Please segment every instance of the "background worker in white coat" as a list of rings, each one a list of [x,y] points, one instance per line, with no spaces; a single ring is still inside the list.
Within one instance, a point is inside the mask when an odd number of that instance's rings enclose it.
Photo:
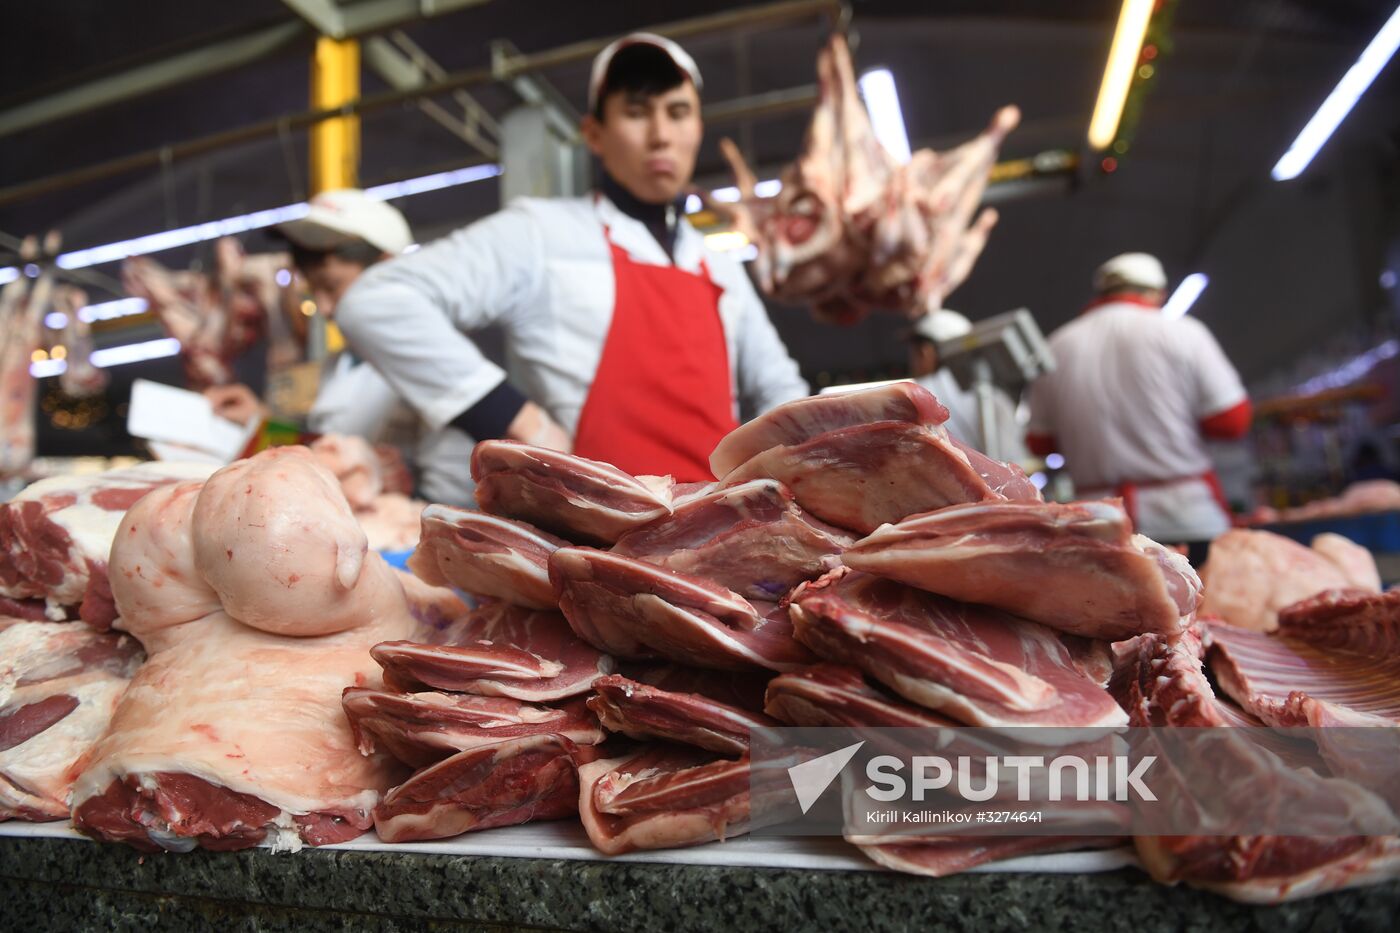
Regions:
[[[458,506],[473,506],[474,484],[461,466],[469,460],[474,440],[454,427],[430,429],[373,368],[345,350],[327,358],[315,400],[307,418],[307,428],[316,433],[357,435],[378,446],[398,449],[413,474],[416,495],[434,502]],[[413,241],[409,224],[398,210],[355,189],[339,189],[315,195],[305,217],[279,225],[278,232],[290,242],[294,266],[305,281],[321,314],[334,320],[340,299],[369,266],[401,254]],[[239,423],[267,415],[258,397],[245,385],[213,387],[206,392],[217,413]]]
[[[683,206],[702,136],[699,71],[685,50],[662,37],[635,34],[610,45],[594,60],[583,137],[603,167],[600,189],[581,199],[518,199],[507,208],[407,256],[371,269],[345,294],[337,319],[351,349],[369,362],[435,429],[454,424],[478,439],[503,437],[564,449],[638,473],[671,474],[679,481],[709,480],[708,456],[717,441],[736,426],[741,411],[757,413],[809,392],[744,271],[732,257],[706,249],[701,235],[684,219]],[[505,370],[484,358],[467,333],[500,323],[507,341]]]
[[[982,435],[979,403],[975,392],[962,387],[949,369],[941,364],[939,345],[965,336],[973,330],[972,322],[962,314],[945,308],[938,308],[929,311],[916,321],[909,335],[909,360],[911,376],[949,409],[949,419],[944,425],[954,437],[984,452],[988,446]],[[996,450],[999,459],[1019,463],[1027,459],[1023,426],[1017,419],[1016,404],[1004,390],[994,386],[992,397],[995,408]]]
[[[1195,317],[1166,318],[1161,312],[1167,281],[1161,262],[1146,253],[1126,253],[1106,262],[1095,274],[1095,298],[1077,318],[1053,332],[1049,341],[1057,367],[1031,386],[1028,446],[1040,456],[1061,452],[1079,498],[1121,496],[1139,532],[1164,543],[1189,545],[1193,562],[1203,559],[1207,543],[1230,528],[1229,513],[1204,439],[1239,439],[1248,431],[1252,410],[1239,375],[1205,325]]]

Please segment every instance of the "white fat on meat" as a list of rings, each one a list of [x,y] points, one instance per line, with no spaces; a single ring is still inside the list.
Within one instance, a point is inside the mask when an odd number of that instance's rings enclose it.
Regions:
[[[1233,529],[1212,542],[1208,560],[1200,572],[1205,593],[1200,613],[1219,617],[1236,626],[1257,631],[1272,631],[1278,626],[1278,610],[1323,591],[1353,586],[1353,580],[1344,569],[1325,554],[1280,535],[1265,531]],[[1322,546],[1336,552],[1335,544]]]
[[[135,509],[113,549],[113,564],[122,570],[114,596],[127,628],[146,640],[152,656],[134,678],[73,790],[74,821],[83,831],[148,847],[182,848],[198,834],[231,835],[226,844],[266,841],[287,847],[294,832],[307,841],[344,837],[366,827],[379,796],[401,773],[384,756],[362,757],[341,708],[345,685],[378,688],[383,682],[368,649],[381,641],[407,638],[419,629],[396,573],[368,548],[335,478],[305,448],[278,448],[220,470],[201,488],[175,487]],[[217,795],[249,795],[257,813],[275,812],[263,825],[221,824],[212,829],[182,825],[181,817],[205,818],[161,809],[181,795],[158,793],[166,779],[198,789],[202,781]],[[173,610],[162,613],[155,592],[170,587],[183,593]]]

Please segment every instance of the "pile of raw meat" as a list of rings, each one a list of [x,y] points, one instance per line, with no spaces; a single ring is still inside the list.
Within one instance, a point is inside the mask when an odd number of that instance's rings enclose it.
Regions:
[[[168,809],[195,799],[229,801],[239,784],[220,769],[236,765],[243,773],[238,822],[276,801],[283,804],[272,820],[301,827],[305,837],[322,841],[360,832],[393,767],[367,762],[358,754],[340,712],[339,695],[347,676],[378,678],[366,649],[386,637],[421,634],[466,611],[450,591],[432,589],[403,574],[392,576],[409,587],[405,610],[376,555],[366,555],[353,588],[331,596],[309,589],[316,567],[324,558],[336,561],[337,580],[349,579],[367,535],[351,510],[344,491],[361,496],[378,488],[362,469],[343,469],[343,484],[323,465],[343,466],[355,445],[326,443],[314,456],[303,449],[239,462],[208,481],[220,485],[244,477],[243,493],[277,514],[281,528],[260,519],[249,503],[198,522],[203,545],[229,544],[203,558],[225,571],[241,560],[253,565],[249,574],[219,584],[219,595],[210,592],[192,550],[193,509],[212,466],[157,462],[100,474],[42,479],[0,507],[0,819],[54,820],[69,817],[80,773],[112,804],[116,775],[137,782]],[[153,818],[141,816],[154,835],[109,822],[83,824],[96,833],[178,848],[191,844],[178,828],[160,828]],[[326,796],[297,776],[295,768],[310,765],[279,748],[307,744],[321,773],[340,776],[344,793]],[[232,834],[207,825],[195,833],[205,845],[254,844],[267,835],[253,825]],[[265,619],[241,601],[261,586],[288,619]],[[418,510],[395,519],[397,537],[417,540]],[[286,633],[327,625],[348,630],[325,638],[285,637]],[[351,604],[351,614],[327,623],[324,610],[339,598]],[[292,569],[271,579],[257,579],[275,554]],[[238,731],[258,721],[274,725],[252,743]],[[347,807],[353,818],[329,830],[301,825],[313,820],[335,823]],[[335,541],[338,550],[321,554],[327,540],[306,534],[311,525]],[[190,712],[183,720],[158,712],[174,704]],[[147,803],[126,801],[128,815],[141,814]],[[282,663],[265,664],[271,653],[286,654]],[[282,825],[272,836],[290,840]],[[85,820],[102,804],[89,803]],[[93,770],[99,757],[109,771]],[[284,526],[301,518],[304,528]]]
[[[811,306],[817,318],[849,325],[878,308],[916,316],[942,305],[943,299],[967,278],[998,216],[987,208],[974,220],[1001,142],[1020,120],[1016,107],[1002,108],[984,133],[961,147],[942,153],[927,149],[916,151],[907,164],[897,164],[877,139],[859,95],[850,53],[844,38],[836,34],[818,56],[820,96],[799,158],[781,172],[782,191],[774,198],[754,197],[756,178],[733,143],[725,139],[721,146],[732,167],[741,196],[737,205],[712,205],[757,246],[756,272],[763,290],[778,301]]]
[[[1378,594],[1368,555],[1337,539],[1302,551],[1336,577],[1283,570],[1281,558],[1246,575],[1310,595],[1340,579],[1365,586],[1286,609],[1282,638],[1196,620],[1203,585],[1185,559],[1136,534],[1117,501],[1046,504],[1020,471],[959,446],[941,426],[947,411],[923,389],[908,383],[790,403],[736,430],[712,454],[715,484],[682,486],[551,451],[503,441],[479,444],[472,466],[482,512],[429,506],[411,568],[423,581],[475,594],[482,608],[424,641],[376,645],[385,690],[346,689],[344,706],[365,752],[386,751],[417,772],[376,808],[375,823],[385,840],[425,839],[576,812],[595,847],[608,854],[701,843],[745,833],[751,813],[749,735],[762,726],[1063,726],[1190,725],[1194,710],[1220,707],[1201,671],[1202,638],[1240,671],[1225,689],[1242,704],[1223,723],[1394,722],[1394,662],[1367,661],[1358,652],[1363,629],[1380,642],[1394,638],[1397,600]],[[1145,865],[1160,881],[1199,884],[1245,900],[1282,900],[1392,876],[1399,870],[1391,839],[1356,839],[1331,847],[1306,840],[1136,839]],[[1121,837],[983,837],[851,838],[874,861],[899,870],[938,876],[1021,854],[1121,844]],[[1250,555],[1277,546],[1276,535],[1239,545],[1240,532],[1222,541],[1208,573],[1236,582]],[[1161,658],[1194,662],[1191,706],[1172,705],[1173,681]],[[1299,667],[1288,674],[1305,696],[1279,696],[1280,657]],[[1354,637],[1321,635],[1323,618],[1353,620]],[[1236,597],[1222,581],[1222,598],[1258,611],[1274,594]],[[1324,670],[1295,659],[1325,656],[1333,666]],[[1375,696],[1357,706],[1358,686]],[[1241,856],[1253,844],[1267,858]]]
[[[915,383],[791,402],[733,431],[711,455],[717,483],[680,485],[541,448],[501,441],[478,444],[471,464],[482,512],[429,505],[408,576],[391,570],[370,549],[349,501],[374,488],[351,458],[291,447],[265,452],[201,478],[109,476],[113,492],[40,490],[0,510],[0,575],[12,610],[49,620],[0,623],[0,817],[73,820],[84,833],[153,850],[320,844],[348,839],[373,826],[384,841],[420,840],[576,814],[592,843],[605,854],[700,844],[745,833],[768,785],[751,782],[750,735],[769,726],[1309,726],[1323,731],[1312,756],[1318,775],[1345,778],[1367,806],[1396,807],[1396,788],[1377,786],[1333,726],[1395,726],[1400,719],[1400,593],[1382,593],[1369,554],[1331,535],[1306,548],[1265,532],[1236,531],[1217,541],[1202,581],[1182,557],[1135,533],[1119,502],[1045,503],[1021,471],[962,446],[943,429],[947,409]],[[1268,903],[1400,875],[1400,846],[1394,838],[1180,837],[1133,839],[1152,877]],[[1121,844],[1122,836],[849,836],[848,840],[881,866],[937,877],[1022,854]],[[85,527],[107,504],[122,513]]]

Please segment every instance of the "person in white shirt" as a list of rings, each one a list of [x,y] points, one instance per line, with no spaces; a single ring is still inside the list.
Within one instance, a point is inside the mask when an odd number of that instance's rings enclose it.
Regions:
[[[710,250],[682,212],[701,140],[700,75],[691,57],[675,43],[657,36],[635,33],[608,46],[594,60],[583,136],[603,168],[600,188],[586,198],[518,199],[507,208],[404,257],[376,266],[354,283],[341,302],[337,320],[351,350],[372,365],[433,430],[455,425],[478,439],[503,437],[549,446],[612,463],[632,473],[670,474],[678,481],[709,481],[708,453],[741,418],[809,393],[742,267],[731,256]],[[507,346],[504,370],[484,358],[468,335],[492,323],[502,326]]]
[[[1127,253],[1106,262],[1095,274],[1096,297],[1081,315],[1052,333],[1049,342],[1056,361],[1056,370],[1040,377],[1031,387],[1028,445],[1039,456],[1059,451],[1080,498],[1121,496],[1141,533],[1165,543],[1189,545],[1194,563],[1204,557],[1206,543],[1230,528],[1230,516],[1204,442],[1205,438],[1236,439],[1248,432],[1252,409],[1240,377],[1205,324],[1193,317],[1166,318],[1161,311],[1168,279],[1158,259],[1143,253]]]
[[[950,411],[945,426],[954,437],[984,452],[988,446],[982,435],[979,404],[975,391],[961,387],[954,375],[941,363],[939,345],[963,337],[973,330],[972,322],[962,314],[944,307],[927,312],[915,322],[909,336],[909,358],[910,372],[915,381],[928,390]],[[1017,418],[1015,403],[1004,390],[994,387],[992,397],[996,410],[996,457],[1006,461],[1020,463],[1026,459],[1023,428]]]
[[[377,446],[398,449],[414,475],[416,495],[434,502],[462,507],[474,505],[474,485],[463,465],[469,463],[474,440],[454,427],[433,429],[424,423],[373,367],[344,350],[326,359],[317,395],[306,422],[312,432],[357,435]],[[402,253],[413,242],[410,227],[400,211],[353,188],[322,192],[311,199],[306,216],[279,225],[277,231],[289,241],[294,265],[306,282],[319,312],[334,320],[341,297],[369,266]],[[212,387],[206,393],[218,414],[240,423],[267,415],[259,399],[246,385]]]

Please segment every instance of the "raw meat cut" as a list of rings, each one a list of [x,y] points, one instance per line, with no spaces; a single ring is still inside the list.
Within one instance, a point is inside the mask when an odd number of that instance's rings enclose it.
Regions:
[[[507,441],[485,441],[474,446],[471,465],[478,504],[489,513],[526,522],[578,543],[611,544],[626,532],[668,513],[671,508],[670,477],[634,477],[611,465],[539,447]]]
[[[1284,607],[1326,590],[1344,588],[1352,585],[1348,575],[1325,555],[1282,536],[1264,531],[1234,529],[1214,540],[1201,576],[1205,591],[1200,611],[1218,616],[1234,626],[1260,631],[1270,631],[1277,627],[1277,612]]]
[[[1110,692],[1129,716],[1129,724],[1138,727],[1193,727],[1262,726],[1260,721],[1227,701],[1216,697],[1203,670],[1203,628],[1197,624],[1174,639],[1145,634],[1123,644],[1109,688]]]
[[[309,445],[312,452],[335,477],[352,509],[357,512],[370,507],[383,488],[379,456],[366,439],[353,435],[329,434],[320,436]]]
[[[557,608],[558,602],[548,578],[548,557],[558,548],[568,546],[567,542],[527,524],[475,511],[434,504],[425,509],[422,516],[423,536],[409,563],[410,569],[420,578],[433,585],[452,586],[481,597],[495,597],[522,607],[545,610]]]
[[[754,198],[755,177],[732,142],[721,143],[742,197],[737,205],[714,205],[759,248],[756,267],[761,287],[772,297],[790,303],[812,304],[819,318],[851,324],[876,307],[912,313],[941,305],[943,297],[965,279],[996,220],[996,211],[986,210],[974,220],[999,144],[1020,118],[1015,108],[1003,108],[987,131],[968,144],[943,154],[921,149],[907,164],[896,164],[877,139],[857,92],[854,70],[845,40],[835,34],[817,58],[821,94],[799,158],[781,172],[781,192],[773,199]]]
[[[127,618],[117,620],[116,625],[134,634],[151,653],[162,650],[179,627],[223,609],[217,593],[199,573],[191,540],[194,509],[204,483],[197,482],[163,486],[148,493],[124,515],[114,535],[121,544],[113,548],[108,577],[115,605],[122,606]]]
[[[40,600],[48,618],[58,621],[78,615],[94,627],[107,628],[115,616],[107,583],[107,563],[116,530],[126,510],[152,489],[185,480],[204,479],[214,470],[209,465],[172,462],[154,462],[97,474],[60,476],[34,482],[0,508],[0,595],[17,601]]]
[[[773,480],[758,480],[690,497],[676,505],[673,512],[620,537],[611,552],[684,573],[705,577],[750,599],[777,600],[803,580],[817,577],[839,563],[839,554],[854,541],[849,535],[806,514],[783,485]]]
[[[529,610],[503,603],[490,603],[453,624],[433,643],[403,640],[374,645],[371,654],[398,686],[411,688],[420,684],[432,689],[469,692],[480,695],[509,697],[530,702],[547,702],[587,693],[595,681],[613,670],[612,659],[578,638],[560,613]]]
[[[864,534],[913,514],[953,505],[1001,498],[978,472],[941,426],[912,424],[905,422],[875,422],[827,432],[801,443],[770,448],[751,458],[721,478],[721,486],[732,486],[763,478],[773,478],[787,486],[803,509],[834,525]]]
[[[1080,836],[988,836],[976,838],[945,837],[873,844],[856,844],[862,853],[878,864],[895,871],[932,877],[944,877],[962,872],[981,865],[1018,857],[1079,850],[1109,848],[1120,844],[1123,840],[1118,837]]]
[[[1400,845],[1394,836],[1342,837],[1191,835],[1158,836],[1138,835],[1134,841],[1143,866],[1156,881],[1169,884],[1181,882],[1211,890],[1236,900],[1257,903],[1276,903],[1400,876]],[[1259,721],[1215,697],[1202,668],[1200,639],[1194,628],[1175,641],[1152,635],[1141,636],[1122,656],[1114,677],[1113,691],[1129,712],[1132,726],[1222,727],[1257,726]],[[1261,764],[1272,772],[1267,786],[1278,789],[1278,766],[1261,759],[1259,746],[1221,745],[1217,751],[1249,756],[1226,762],[1235,772],[1221,787],[1238,787],[1249,793],[1259,792],[1247,778],[1252,765]],[[1326,769],[1320,765],[1296,761],[1313,769],[1293,773],[1305,791]],[[1358,794],[1357,804],[1385,806],[1380,801]],[[1223,626],[1211,625],[1212,640]],[[1251,639],[1268,637],[1246,632]]]
[[[788,402],[764,413],[733,430],[718,443],[710,457],[710,465],[716,477],[723,477],[751,458],[771,448],[803,443],[829,431],[883,421],[894,421],[920,425],[941,425],[948,420],[949,411],[932,393],[915,382],[901,381],[869,389],[813,396]]]
[[[241,848],[267,841],[279,846],[317,845],[353,839],[371,825],[370,811],[398,773],[386,759],[360,756],[345,720],[339,699],[345,682],[379,683],[367,650],[372,641],[411,625],[410,618],[380,620],[346,632],[317,637],[289,638],[255,630],[220,612],[188,624],[139,670],[73,790],[73,819],[79,831],[148,851]]]
[[[380,681],[368,649],[377,642],[408,636],[418,628],[396,573],[368,549],[338,484],[304,447],[275,448],[220,470],[191,499],[186,488],[174,487],[128,511],[113,547],[113,565],[142,571],[118,584],[117,602],[125,627],[146,642],[151,657],[138,671],[73,789],[73,819],[81,832],[145,849],[240,848],[266,841],[288,847],[344,841],[369,828],[372,809],[399,771],[382,755],[367,759],[358,752],[340,702],[345,684],[375,688]],[[158,599],[128,606],[127,596],[149,597],[161,580],[184,591],[165,614],[149,612]],[[208,591],[218,594],[222,608],[202,616]],[[195,579],[179,578],[192,566]]]
[[[1133,532],[1131,522],[1117,500],[1068,504],[996,502],[951,507],[879,529],[842,555],[845,565],[969,602],[995,606],[1071,634],[1118,641],[1147,631],[1170,635],[1180,631],[1200,600],[1201,583],[1185,558]]]
[[[612,655],[630,658],[663,657],[683,664],[727,670],[771,669],[783,670],[811,662],[811,654],[794,640],[787,612],[774,606],[763,613],[739,595],[705,579],[668,570],[622,556],[587,548],[562,548],[550,557],[550,576],[566,619],[580,637]]]
[[[421,516],[427,504],[423,500],[411,499],[400,493],[387,492],[379,494],[366,508],[356,510],[355,517],[366,536],[369,548],[378,551],[410,551],[419,543],[421,528]]]
[[[207,480],[196,501],[191,520],[191,538],[198,572],[218,594],[226,612],[241,623],[276,634],[311,636],[341,631],[406,612],[403,591],[390,568],[368,550],[366,535],[355,520],[341,521],[350,509],[339,484],[326,469],[311,465],[305,447],[274,448],[224,468]]]
[[[341,699],[360,751],[368,756],[382,749],[410,767],[425,767],[461,751],[520,737],[557,734],[578,745],[596,745],[606,737],[594,716],[590,714],[581,696],[556,709],[503,697],[428,692],[407,694],[349,686]]]
[[[1359,594],[1350,598],[1326,596],[1286,610],[1287,624],[1271,635],[1220,623],[1211,625],[1210,666],[1222,690],[1252,714],[1273,726],[1400,726],[1400,621],[1400,596]]]
[[[1346,488],[1340,496],[1316,500],[1297,507],[1276,510],[1265,507],[1255,510],[1250,517],[1252,523],[1297,522],[1368,514],[1378,512],[1400,510],[1400,483],[1385,479],[1357,481]]]
[[[664,686],[633,680],[617,674],[602,678],[594,684],[595,695],[587,703],[606,729],[640,739],[660,739],[674,741],[725,754],[742,754],[748,750],[750,731],[780,725],[757,709],[739,707],[706,694],[704,682],[696,675],[686,684],[684,675],[671,674],[674,685],[668,683],[664,672],[653,677]]]
[[[1384,593],[1352,590],[1328,591],[1284,608],[1279,614],[1279,635],[1302,640],[1320,648],[1335,649],[1379,659],[1394,655],[1400,648],[1400,590],[1393,589]]]
[[[1164,884],[1183,882],[1247,903],[1276,904],[1400,877],[1400,838],[1392,836],[1355,836],[1338,839],[1289,836],[1138,836],[1135,841],[1140,862],[1153,879]]]
[[[908,702],[868,682],[858,669],[826,663],[778,675],[768,685],[765,708],[768,715],[794,726],[908,728],[943,727],[958,725],[955,721],[925,708]]]
[[[463,833],[539,820],[559,819],[577,813],[579,797],[572,742],[556,734],[527,736],[470,748],[420,771],[388,793],[374,811],[374,825],[381,840],[392,843],[452,837]]]
[[[1351,586],[1373,592],[1380,592],[1383,586],[1375,560],[1370,551],[1345,537],[1334,533],[1323,533],[1314,537],[1311,542],[1311,548],[1339,568]]]
[[[617,855],[632,851],[689,846],[747,833],[750,814],[750,769],[747,757],[732,761],[703,750],[671,745],[652,745],[629,755],[582,764],[578,770],[578,811],[591,843],[604,854]]]
[[[1127,719],[1108,693],[1085,675],[1052,629],[984,607],[957,603],[894,582],[842,568],[811,584],[805,584],[793,594],[790,609],[797,638],[831,661],[855,666],[907,699],[973,726],[1048,726],[1071,727],[1119,726]]]
[[[130,679],[144,658],[137,641],[116,633],[99,633],[81,625],[41,622],[0,622],[0,821],[13,818],[36,821],[64,819],[68,816],[72,783],[85,755],[104,730]]]

